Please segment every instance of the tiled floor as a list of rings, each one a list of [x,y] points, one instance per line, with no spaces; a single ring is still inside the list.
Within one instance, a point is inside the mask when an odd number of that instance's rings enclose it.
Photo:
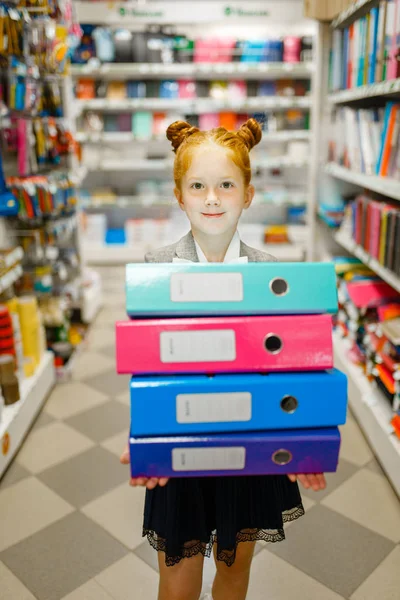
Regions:
[[[158,579],[155,553],[141,537],[144,491],[128,487],[128,469],[119,464],[118,457],[126,441],[129,418],[128,397],[128,378],[115,375],[113,322],[124,317],[123,269],[102,269],[105,292],[105,306],[90,332],[86,350],[81,356],[71,382],[56,387],[13,464],[0,484],[0,599],[6,600],[156,600]],[[328,476],[328,489],[323,493],[303,492],[306,516],[287,526],[287,541],[273,545],[257,545],[248,600],[341,600],[394,600],[400,598],[400,504],[354,420],[350,417],[342,431],[343,439],[340,468],[336,474]],[[212,561],[206,561],[205,582],[210,581],[213,574]]]

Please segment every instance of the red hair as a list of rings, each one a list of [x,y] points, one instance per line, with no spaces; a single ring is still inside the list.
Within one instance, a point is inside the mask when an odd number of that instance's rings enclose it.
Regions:
[[[176,187],[181,190],[181,181],[190,166],[194,150],[205,143],[213,143],[229,151],[234,162],[242,171],[246,188],[250,184],[251,178],[251,170],[249,154],[250,150],[261,140],[262,134],[261,126],[255,119],[251,118],[245,123],[240,128],[237,132],[229,131],[222,127],[217,128],[206,131],[202,131],[183,121],[176,121],[169,126],[166,133],[167,138],[171,141],[176,156],[174,164],[174,178]]]

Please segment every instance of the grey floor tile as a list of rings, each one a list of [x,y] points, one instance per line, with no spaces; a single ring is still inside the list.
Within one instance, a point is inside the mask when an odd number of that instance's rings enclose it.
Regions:
[[[10,465],[0,481],[0,490],[14,484],[31,475],[30,472],[17,462],[13,461]]]
[[[84,380],[86,384],[107,395],[113,397],[122,394],[125,390],[129,388],[129,384],[131,377],[128,375],[118,375],[115,370],[111,369],[97,376],[88,378]]]
[[[331,493],[352,476],[359,468],[344,459],[341,459],[336,473],[327,473],[326,476],[327,485],[326,489],[316,492],[311,489],[306,490],[302,486],[301,493],[311,499],[317,502],[321,500]]]
[[[272,552],[342,596],[349,597],[393,549],[394,544],[387,539],[328,509],[320,504],[315,506],[289,528],[286,541],[268,546],[265,552]]]
[[[1,560],[36,597],[41,600],[59,600],[91,579],[106,568],[123,558],[127,553],[126,548],[97,525],[78,512],[74,513],[10,548],[3,552],[0,556]]]
[[[109,401],[105,403],[78,414],[66,420],[66,423],[71,427],[82,433],[94,441],[99,443],[115,435],[124,431],[128,432],[130,421],[129,408],[119,402]]]
[[[44,411],[41,411],[34,424],[32,428],[32,430],[36,430],[51,423],[55,420],[51,415]]]
[[[112,344],[112,345],[99,348],[98,352],[101,354],[105,355],[105,356],[114,360],[116,360],[116,351],[115,344]]]
[[[144,542],[134,549],[133,553],[158,573],[159,571],[158,560],[157,553],[148,542],[146,539]]]
[[[121,484],[127,481],[127,471],[119,462],[117,457],[109,451],[97,446],[75,457],[41,473],[38,478],[60,496],[76,507],[80,507],[90,502]]]
[[[376,458],[373,458],[366,466],[366,468],[376,473],[385,477],[386,477],[385,473],[380,464]]]

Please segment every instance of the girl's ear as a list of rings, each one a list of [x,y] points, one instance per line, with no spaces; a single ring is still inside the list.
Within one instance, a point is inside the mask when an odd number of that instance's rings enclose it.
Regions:
[[[174,191],[175,196],[181,209],[184,210],[184,205],[182,199],[182,195],[181,191],[177,188],[175,188]]]
[[[249,208],[253,200],[255,194],[255,190],[254,186],[250,184],[247,188],[245,192],[245,201],[244,208],[247,209]]]

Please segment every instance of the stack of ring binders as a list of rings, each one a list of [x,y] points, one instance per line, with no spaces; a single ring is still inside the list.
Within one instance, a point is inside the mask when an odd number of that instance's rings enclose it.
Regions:
[[[155,263],[126,265],[126,303],[129,320],[116,323],[117,357],[117,373],[131,374],[130,392],[131,400],[130,452],[132,477],[177,477],[251,475],[333,472],[337,469],[340,445],[339,425],[346,422],[347,382],[344,374],[333,368],[332,316],[337,310],[337,294],[335,270],[332,263],[266,263],[231,264],[215,263]]]

